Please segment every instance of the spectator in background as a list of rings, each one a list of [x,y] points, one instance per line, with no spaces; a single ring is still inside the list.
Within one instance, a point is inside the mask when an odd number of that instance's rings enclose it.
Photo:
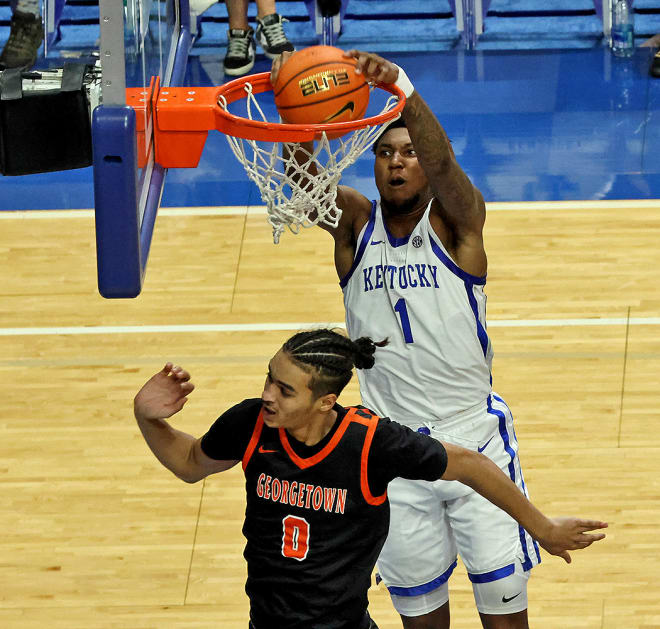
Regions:
[[[227,51],[224,61],[224,73],[229,76],[240,76],[248,73],[254,67],[257,41],[267,57],[273,59],[284,52],[291,52],[295,50],[293,45],[287,38],[283,29],[283,24],[286,20],[276,12],[276,0],[256,0],[257,8],[257,24],[256,33],[250,26],[248,22],[248,0],[225,0],[229,19],[229,25]],[[190,4],[192,13],[200,15],[216,2],[213,0],[191,0]]]
[[[37,54],[43,40],[43,30],[40,12],[40,0],[15,0],[12,4],[13,15],[11,21],[10,35],[0,55],[0,70],[15,68],[30,69],[37,60]]]

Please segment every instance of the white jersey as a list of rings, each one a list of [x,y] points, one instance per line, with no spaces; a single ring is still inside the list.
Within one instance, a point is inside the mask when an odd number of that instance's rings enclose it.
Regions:
[[[374,202],[370,219],[360,233],[352,268],[340,283],[343,290],[348,334],[353,339],[366,335],[377,341],[387,337],[390,344],[377,350],[375,366],[369,370],[357,370],[363,404],[381,416],[388,416],[406,424],[418,424],[420,420],[443,420],[479,404],[483,405],[491,392],[492,347],[486,331],[486,297],[484,291],[486,277],[476,277],[460,269],[451,258],[432,228],[429,218],[430,204],[409,237],[395,239],[386,229],[379,203]]]

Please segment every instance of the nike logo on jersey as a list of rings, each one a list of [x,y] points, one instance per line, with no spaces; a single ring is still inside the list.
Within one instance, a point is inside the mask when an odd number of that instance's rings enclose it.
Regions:
[[[511,597],[508,598],[503,595],[502,598],[502,603],[507,603],[511,601],[521,594],[523,592],[520,592],[515,595]]]
[[[264,449],[263,445],[262,447],[261,445],[258,450],[258,452],[263,454],[268,453],[273,453],[278,451],[276,450],[268,449]]]
[[[363,269],[364,293],[389,286],[390,289],[422,288],[432,287],[439,288],[437,277],[437,266],[422,264],[410,264],[401,266],[387,265],[374,265]]]
[[[485,446],[479,447],[477,449],[479,453],[483,452],[491,441],[492,441],[493,437],[492,437],[483,445]]]
[[[379,241],[371,241],[371,245],[376,245],[381,244],[385,241],[381,240],[377,240]]]

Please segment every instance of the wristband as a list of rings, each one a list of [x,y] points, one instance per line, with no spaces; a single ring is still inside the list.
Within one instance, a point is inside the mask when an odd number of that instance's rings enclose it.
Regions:
[[[399,71],[397,80],[394,84],[402,90],[407,99],[414,93],[415,89],[405,72],[401,67],[397,65]]]

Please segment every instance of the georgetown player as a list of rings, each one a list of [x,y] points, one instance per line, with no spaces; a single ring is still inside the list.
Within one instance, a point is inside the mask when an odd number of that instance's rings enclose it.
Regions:
[[[445,131],[400,67],[376,55],[353,50],[349,52],[368,81],[398,84],[408,97],[400,119],[389,125],[375,143],[375,179],[381,200],[372,202],[354,189],[339,185],[335,202],[343,212],[337,228],[319,224],[335,237],[334,259],[344,296],[348,336],[386,336],[389,340],[373,370],[358,373],[363,403],[379,415],[394,417],[412,429],[487,454],[527,496],[520,465],[512,416],[504,400],[491,390],[491,363],[493,354],[485,323],[487,260],[483,240],[486,204],[457,162]],[[449,629],[448,581],[460,553],[471,582],[484,629],[527,629],[527,581],[531,568],[540,562],[539,548],[530,535],[511,518],[464,485],[399,479],[390,484],[391,522],[388,538],[377,566],[406,629]],[[288,57],[284,55],[273,64],[272,81]]]
[[[200,440],[173,428],[164,420],[181,410],[193,388],[188,372],[169,363],[143,386],[134,399],[135,415],[144,438],[161,463],[188,483],[230,468],[241,460],[246,479],[247,505],[243,531],[247,541],[244,553],[248,567],[246,590],[250,600],[250,629],[377,629],[367,611],[367,595],[372,571],[387,534],[389,518],[388,485],[395,476],[431,481],[440,478],[465,482],[517,518],[548,551],[570,561],[567,549],[585,548],[605,535],[585,532],[606,526],[604,522],[567,519],[549,520],[530,503],[489,459],[475,452],[429,438],[360,407],[345,408],[336,403],[337,397],[351,378],[353,366],[361,370],[372,368],[376,346],[368,337],[352,341],[328,329],[299,333],[290,338],[271,360],[261,398],[247,399],[225,412]]]

